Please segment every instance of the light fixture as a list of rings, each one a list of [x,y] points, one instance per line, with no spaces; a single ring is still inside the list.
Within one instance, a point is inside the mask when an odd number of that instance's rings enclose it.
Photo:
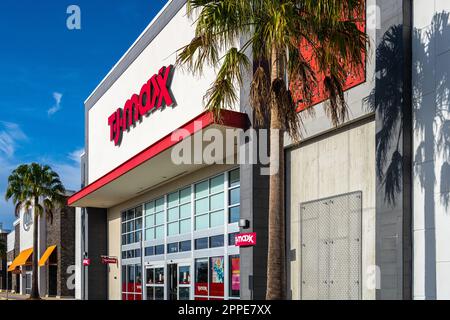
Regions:
[[[249,220],[245,219],[240,219],[239,222],[239,227],[243,228],[244,229],[248,229],[250,224]]]

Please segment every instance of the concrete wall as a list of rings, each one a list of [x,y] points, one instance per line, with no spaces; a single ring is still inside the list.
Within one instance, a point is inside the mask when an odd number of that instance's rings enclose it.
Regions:
[[[362,191],[363,204],[362,219],[362,299],[375,299],[375,290],[368,285],[368,279],[364,273],[375,265],[375,123],[372,118],[362,122],[356,123],[324,136],[313,140],[302,145],[298,148],[286,150],[286,200],[288,255],[288,296],[294,299],[300,299],[299,281],[301,274],[300,262],[301,254],[299,231],[300,217],[299,213],[300,203],[356,191]]]
[[[414,150],[414,221],[413,225],[414,243],[414,299],[450,299],[450,217],[449,210],[450,188],[450,85],[450,0],[414,0],[413,31],[413,62]]]

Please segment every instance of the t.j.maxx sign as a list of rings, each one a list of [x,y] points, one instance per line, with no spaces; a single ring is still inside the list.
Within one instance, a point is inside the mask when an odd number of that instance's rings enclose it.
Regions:
[[[110,140],[114,141],[115,145],[119,145],[121,141],[123,133],[133,127],[146,115],[165,106],[169,106],[173,105],[174,101],[170,91],[170,87],[173,70],[173,66],[169,64],[169,66],[161,68],[157,74],[155,74],[142,86],[139,94],[133,94],[125,103],[123,108],[119,108],[108,117],[108,124],[110,128]]]

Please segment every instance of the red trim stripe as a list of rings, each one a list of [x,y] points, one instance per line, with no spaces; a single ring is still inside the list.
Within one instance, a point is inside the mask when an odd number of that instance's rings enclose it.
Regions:
[[[249,127],[248,118],[246,114],[228,110],[222,110],[219,121],[214,121],[212,114],[210,112],[206,111],[188,122],[176,130],[165,136],[125,162],[90,184],[73,195],[68,200],[68,204],[69,206],[118,178],[126,173],[142,164],[152,158],[177,144],[180,141],[172,141],[172,134],[178,130],[183,129],[189,132],[189,136],[213,124],[219,124],[224,126],[245,129]]]

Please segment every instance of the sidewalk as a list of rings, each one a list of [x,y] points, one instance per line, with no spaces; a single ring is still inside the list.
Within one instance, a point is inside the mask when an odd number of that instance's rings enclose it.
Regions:
[[[7,295],[6,292],[0,292],[0,300],[27,300],[29,297],[29,295],[23,295],[12,293],[8,293],[8,299],[6,299]],[[73,298],[66,298],[46,297],[41,297],[42,300],[58,301],[67,300],[76,300]]]

